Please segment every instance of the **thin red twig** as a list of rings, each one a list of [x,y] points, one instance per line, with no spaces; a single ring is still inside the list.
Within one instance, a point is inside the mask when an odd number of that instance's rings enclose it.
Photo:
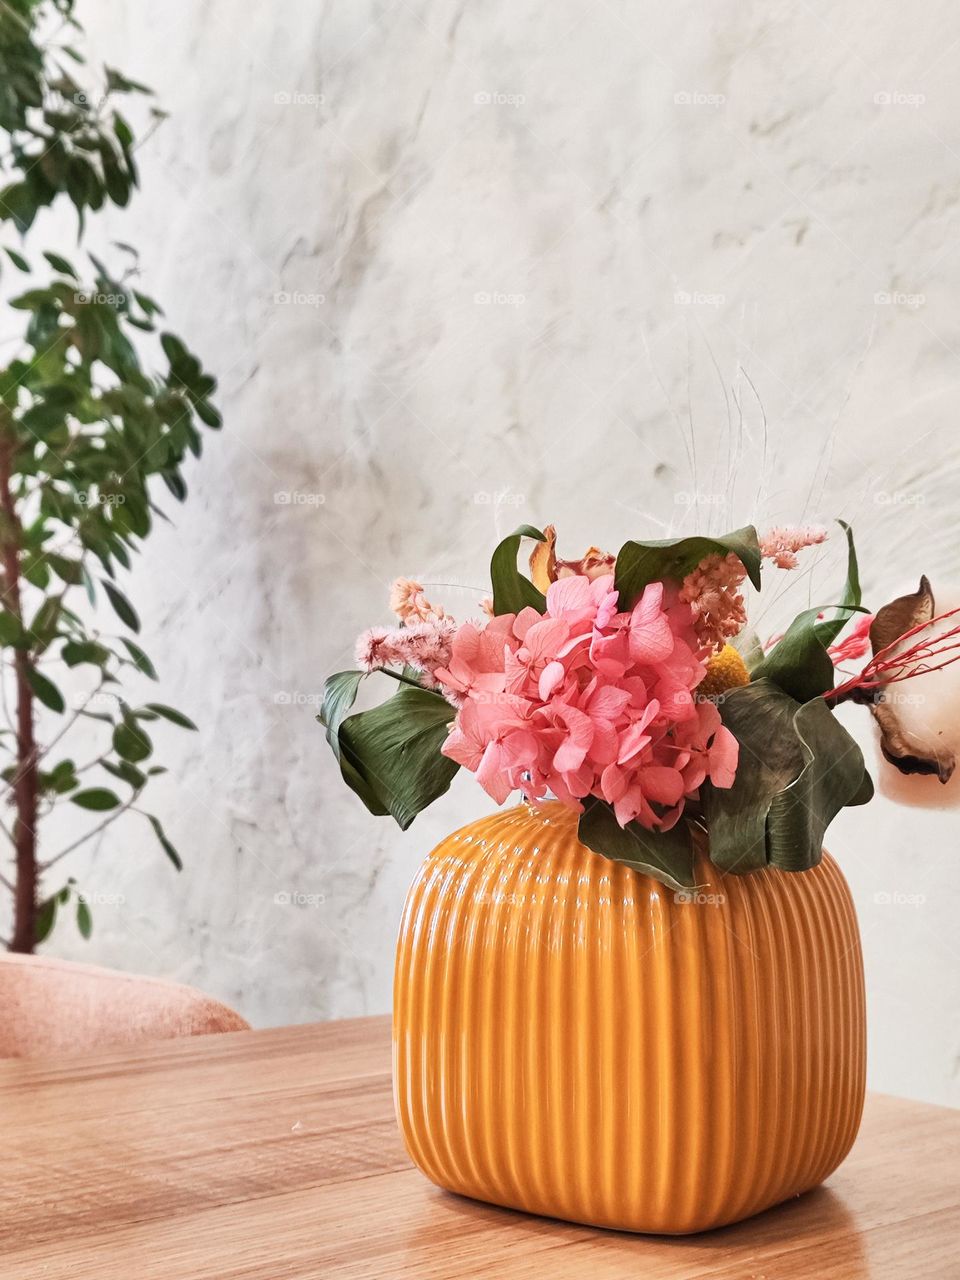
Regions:
[[[867,699],[869,695],[889,684],[900,682],[918,675],[932,673],[960,660],[960,625],[953,627],[939,636],[926,639],[903,650],[903,643],[960,612],[960,608],[955,608],[916,625],[876,653],[859,674],[824,694],[825,698],[832,706],[851,698]],[[954,655],[933,666],[924,665],[930,661],[946,654]],[[893,649],[901,650],[894,656]]]

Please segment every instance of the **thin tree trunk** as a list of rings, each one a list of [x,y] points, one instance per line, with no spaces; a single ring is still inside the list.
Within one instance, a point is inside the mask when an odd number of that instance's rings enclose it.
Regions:
[[[16,817],[13,831],[16,861],[16,876],[14,902],[14,928],[9,950],[30,954],[34,948],[36,932],[38,880],[36,828],[38,799],[38,767],[34,725],[33,692],[27,677],[30,661],[28,651],[15,649],[17,757],[14,787]],[[0,540],[4,576],[3,603],[7,611],[22,622],[22,609],[20,593],[20,544],[22,531],[10,486],[13,454],[15,445],[8,428],[0,440],[0,510],[2,521]]]

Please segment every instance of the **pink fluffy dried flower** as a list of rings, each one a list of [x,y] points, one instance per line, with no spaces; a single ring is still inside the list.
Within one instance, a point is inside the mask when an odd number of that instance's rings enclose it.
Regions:
[[[761,556],[772,561],[780,569],[792,569],[798,566],[797,553],[808,547],[823,543],[827,537],[827,530],[817,527],[775,527],[760,539]]]
[[[424,685],[431,688],[434,684],[433,673],[439,667],[444,667],[450,661],[452,638],[457,628],[452,619],[442,619],[396,628],[373,627],[364,632],[356,642],[355,659],[359,668],[367,673],[387,667],[410,667],[425,675]]]
[[[424,622],[437,621],[447,617],[442,607],[432,605],[425,597],[423,585],[413,580],[399,576],[392,585],[390,595],[390,609],[403,622]]]

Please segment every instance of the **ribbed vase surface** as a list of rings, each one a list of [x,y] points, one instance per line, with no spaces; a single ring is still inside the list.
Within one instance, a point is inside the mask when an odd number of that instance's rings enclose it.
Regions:
[[[398,944],[394,1012],[394,1084],[399,1123],[412,1160],[437,1185],[477,1199],[573,1221],[644,1232],[689,1233],[740,1220],[817,1185],[843,1161],[858,1131],[865,1088],[865,1017],[861,948],[852,898],[837,865],[828,855],[811,872],[726,875],[698,855],[699,893],[682,898],[656,881],[585,849],[576,836],[576,815],[554,802],[535,808],[523,805],[466,826],[443,841],[422,866],[407,898]]]

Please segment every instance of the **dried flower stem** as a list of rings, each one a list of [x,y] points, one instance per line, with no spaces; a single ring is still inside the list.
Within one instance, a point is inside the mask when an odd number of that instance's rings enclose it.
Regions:
[[[960,660],[960,624],[934,638],[927,638],[895,654],[891,651],[901,648],[905,641],[960,613],[960,608],[955,608],[913,627],[877,653],[859,674],[824,694],[824,698],[832,708],[845,701],[871,702],[886,685],[899,682],[918,675],[932,673]],[[946,654],[953,655],[931,666],[929,662]]]

